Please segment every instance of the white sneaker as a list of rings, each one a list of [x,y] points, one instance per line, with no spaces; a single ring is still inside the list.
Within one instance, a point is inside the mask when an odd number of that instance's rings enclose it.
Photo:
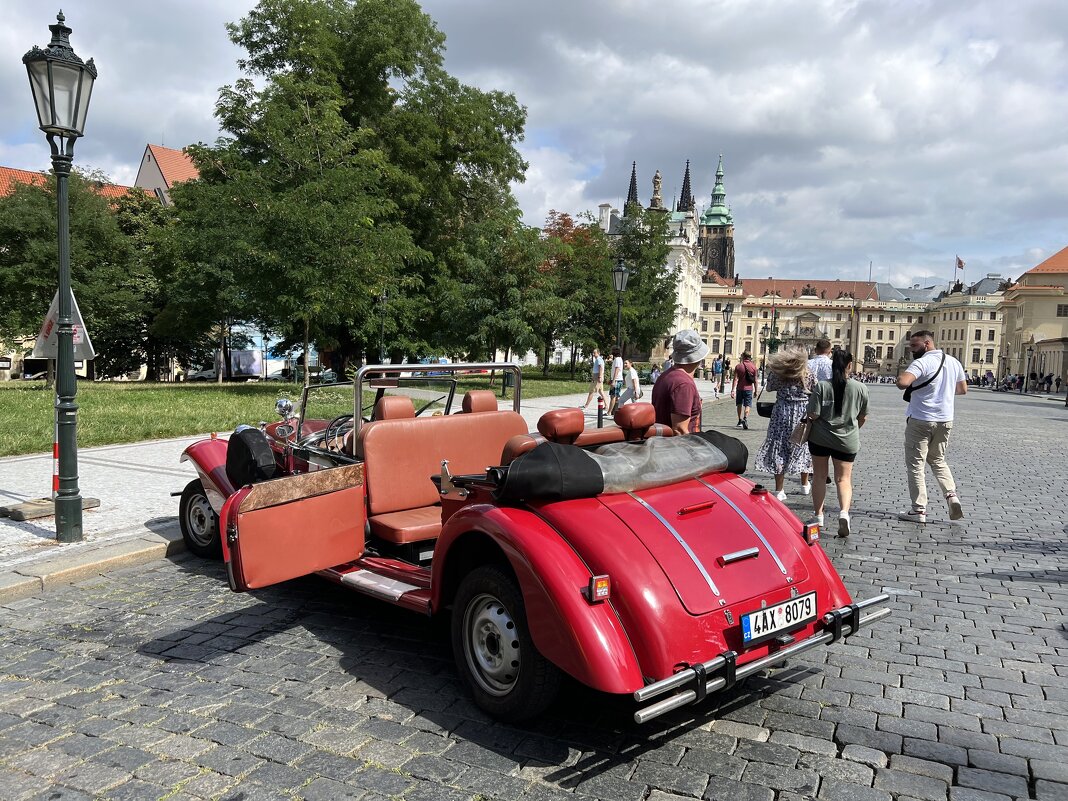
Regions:
[[[911,509],[910,511],[898,514],[898,518],[905,521],[922,524],[927,523],[925,510]]]
[[[955,493],[950,493],[946,498],[950,511],[949,520],[961,520],[964,516],[963,509],[958,497]]]
[[[781,501],[786,501],[787,496],[784,490],[781,490],[776,493],[775,497]]]
[[[842,538],[850,536],[850,520],[849,513],[845,512],[841,512],[839,516],[838,537]]]
[[[814,516],[814,520],[822,529],[824,525],[825,515],[821,513]]]
[[[807,496],[811,494],[812,489],[811,488],[811,483],[801,484],[801,490],[803,495]]]

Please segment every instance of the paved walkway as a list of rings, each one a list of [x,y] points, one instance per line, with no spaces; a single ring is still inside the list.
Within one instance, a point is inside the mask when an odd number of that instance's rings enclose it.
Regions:
[[[183,549],[177,518],[178,499],[170,495],[181,490],[197,475],[191,465],[178,462],[183,449],[201,436],[83,449],[79,453],[79,477],[82,496],[100,498],[100,507],[83,512],[83,542],[63,545],[56,542],[54,518],[48,517],[26,523],[0,517],[0,599],[22,596],[51,585],[67,583],[121,566],[162,558]],[[53,465],[50,453],[0,459],[0,505],[4,506],[49,495]],[[586,393],[533,399],[523,402],[521,412],[532,431],[544,411],[582,405],[587,397]],[[709,401],[716,394],[711,382],[700,381],[701,396]],[[596,400],[586,414],[587,426],[596,426]],[[501,409],[511,409],[511,401],[501,401]],[[606,413],[605,425],[614,425]]]
[[[902,453],[903,403],[891,387],[871,387],[872,408],[856,469],[855,533],[847,540],[825,539],[822,546],[856,596],[891,593],[893,616],[844,643],[805,655],[779,671],[640,727],[630,722],[631,704],[570,685],[548,715],[527,726],[499,726],[478,713],[457,678],[445,632],[432,622],[310,577],[246,595],[230,593],[221,565],[181,555],[0,604],[0,799],[342,799],[424,801],[683,801],[910,801],[1064,801],[1068,796],[1068,511],[1065,408],[1051,401],[975,392],[961,399],[949,453],[968,516],[951,524],[936,503],[926,527],[900,522],[892,515],[907,503]],[[733,431],[733,407],[725,402],[706,410],[706,424]],[[738,436],[754,451],[765,435],[763,419]],[[788,504],[804,516],[810,504],[790,479]]]

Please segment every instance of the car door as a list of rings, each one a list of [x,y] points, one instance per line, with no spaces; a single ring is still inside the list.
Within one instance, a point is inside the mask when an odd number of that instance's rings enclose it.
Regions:
[[[222,511],[223,553],[231,589],[238,592],[264,587],[353,561],[363,554],[366,521],[364,467],[361,463],[284,477],[244,487],[228,499]]]

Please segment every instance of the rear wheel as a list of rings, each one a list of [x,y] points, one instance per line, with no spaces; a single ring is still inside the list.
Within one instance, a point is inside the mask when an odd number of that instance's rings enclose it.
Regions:
[[[559,669],[543,657],[536,649],[528,631],[522,595],[514,577],[500,567],[487,565],[475,569],[463,579],[457,592],[452,615],[452,644],[458,669],[471,690],[478,706],[493,716],[509,721],[520,721],[540,714],[553,700],[558,692],[561,676]]]
[[[179,511],[180,527],[187,549],[199,557],[216,559],[221,557],[221,543],[219,532],[218,517],[211,506],[203,489],[200,479],[189,482],[181,496]]]

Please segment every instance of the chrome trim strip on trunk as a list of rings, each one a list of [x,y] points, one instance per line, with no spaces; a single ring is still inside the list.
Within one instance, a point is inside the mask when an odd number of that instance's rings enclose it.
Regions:
[[[712,491],[730,505],[749,527],[767,549],[770,554],[783,575],[787,575],[787,570],[775,551],[765,537],[753,523],[735,503],[723,493],[699,477],[695,479]]]
[[[633,492],[626,493],[654,515],[671,534],[686,552],[705,580],[710,589],[716,597],[720,597],[720,592],[704,566],[690,547],[673,526],[668,522],[666,518],[648,503]]]
[[[725,565],[759,556],[759,548],[753,547],[726,554],[721,555],[718,559],[721,565]]]

